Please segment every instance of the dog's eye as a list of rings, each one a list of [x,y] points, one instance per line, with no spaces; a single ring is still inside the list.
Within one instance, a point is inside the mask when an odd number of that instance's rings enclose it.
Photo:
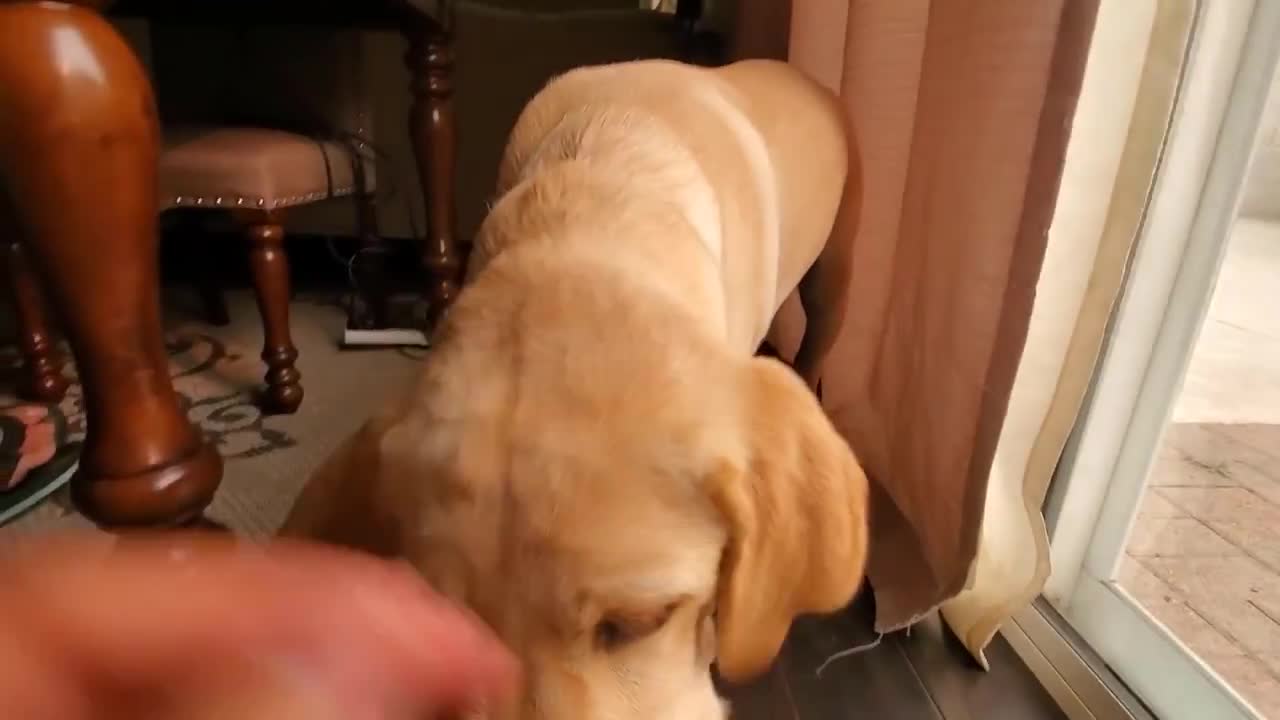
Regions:
[[[595,630],[595,638],[597,646],[602,650],[609,651],[623,644],[629,639],[630,635],[621,622],[617,620],[606,618],[598,623]]]
[[[678,603],[672,603],[654,612],[619,612],[606,614],[594,627],[594,638],[596,646],[602,651],[609,652],[646,637],[661,629],[670,618],[678,606]]]

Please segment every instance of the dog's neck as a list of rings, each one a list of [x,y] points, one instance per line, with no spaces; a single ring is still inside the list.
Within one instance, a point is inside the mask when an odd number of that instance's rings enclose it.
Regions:
[[[599,263],[609,265],[697,316],[700,323],[721,337],[726,332],[719,229],[719,207],[698,168],[665,168],[642,162],[628,163],[629,157],[585,155],[569,159],[536,163],[537,172],[522,180],[496,203],[477,236],[471,271],[473,277],[498,255],[512,251],[549,253],[561,263]]]
[[[716,267],[682,217],[666,208],[663,223],[633,221],[627,214],[645,209],[629,203],[626,212],[590,211],[569,216],[557,211],[533,215],[492,213],[476,246],[484,239],[483,259],[436,331],[425,386],[412,397],[429,399],[425,408],[438,418],[490,417],[520,392],[528,403],[566,402],[567,397],[594,393],[598,388],[590,379],[607,375],[600,367],[619,368],[638,387],[658,386],[683,376],[707,354],[725,353],[723,302]]]
[[[698,241],[719,264],[722,257],[722,230],[718,198],[708,178],[681,136],[658,118],[642,112],[583,106],[560,117],[552,126],[543,128],[536,142],[521,142],[513,136],[513,144],[504,158],[501,174],[503,192],[516,190],[524,184],[552,191],[596,192],[579,200],[573,196],[559,198],[564,206],[579,209],[588,201],[605,210],[625,209],[637,202],[651,212],[677,212],[694,231]]]

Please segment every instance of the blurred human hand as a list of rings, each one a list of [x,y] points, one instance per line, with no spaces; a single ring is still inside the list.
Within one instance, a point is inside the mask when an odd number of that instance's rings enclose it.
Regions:
[[[432,718],[454,715],[510,694],[516,684],[516,662],[480,623],[434,593],[407,567],[341,550],[282,541],[262,547],[211,535],[159,535],[119,540],[107,549],[100,540],[78,537],[42,539],[0,560],[0,703],[6,717],[36,720],[232,719],[241,720]]]

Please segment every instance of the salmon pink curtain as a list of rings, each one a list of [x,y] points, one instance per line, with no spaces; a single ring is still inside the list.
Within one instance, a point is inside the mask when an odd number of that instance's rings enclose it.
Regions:
[[[835,232],[854,235],[854,288],[843,333],[828,362],[823,383],[823,402],[874,480],[869,580],[876,596],[877,628],[886,631],[907,626],[963,591],[970,582],[981,532],[990,468],[1024,342],[1098,0],[740,0],[733,46],[736,57],[783,56],[841,94],[855,124],[865,186],[861,213]],[[794,350],[804,323],[798,304],[790,302],[771,339],[785,356]],[[978,657],[988,637],[971,641],[962,636]]]

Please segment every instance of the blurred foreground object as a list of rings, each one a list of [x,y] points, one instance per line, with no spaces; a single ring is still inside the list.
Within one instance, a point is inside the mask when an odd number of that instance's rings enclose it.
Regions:
[[[322,718],[427,717],[464,710],[504,696],[515,682],[516,664],[484,627],[434,593],[411,571],[390,562],[333,549],[283,542],[260,547],[209,534],[159,534],[111,541],[99,536],[43,537],[0,558],[0,615],[6,626],[0,634],[0,703],[16,717],[55,717],[70,720],[113,720],[117,718]]]

